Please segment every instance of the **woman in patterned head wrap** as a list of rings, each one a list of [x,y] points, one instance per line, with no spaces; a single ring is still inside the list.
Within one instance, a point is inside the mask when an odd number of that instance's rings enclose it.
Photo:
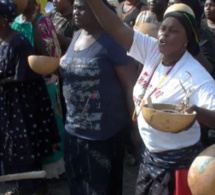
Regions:
[[[34,54],[33,49],[28,40],[21,34],[11,29],[10,24],[16,16],[16,5],[8,0],[0,0],[0,125],[0,175],[3,175],[41,170],[42,166],[41,159],[53,154],[53,150],[52,146],[59,142],[60,139],[58,134],[56,121],[54,117],[54,114],[43,77],[32,71],[27,61],[28,56]],[[25,194],[29,195],[36,191],[40,188],[41,180],[21,180],[14,183],[18,189],[19,194],[23,195]],[[0,194],[5,194],[1,185]]]
[[[45,6],[48,0],[29,0],[26,8],[22,14],[16,18],[12,24],[12,28],[23,34],[30,42],[34,49],[36,55],[42,55],[56,57],[61,57],[61,52],[56,32],[55,28],[50,18],[43,15]],[[63,136],[64,126],[62,118],[61,104],[59,96],[58,81],[58,77],[55,73],[47,75],[43,75],[46,82],[48,91],[50,96],[55,113],[55,117],[57,121],[58,125],[59,133],[61,136],[61,140],[63,140]],[[46,158],[44,162],[45,168],[47,172],[47,178],[51,179],[52,178],[58,178],[58,176],[64,172],[64,167],[62,162],[63,150],[63,141],[60,144],[60,150],[56,150],[53,156],[50,156],[50,158]],[[50,163],[53,163],[52,168],[45,165],[50,165]],[[46,66],[46,64],[43,65]]]

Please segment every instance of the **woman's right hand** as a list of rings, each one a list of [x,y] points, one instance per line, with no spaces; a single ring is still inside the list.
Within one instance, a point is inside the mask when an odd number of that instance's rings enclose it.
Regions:
[[[30,21],[31,19],[32,24],[37,24],[37,21],[39,17],[41,14],[40,12],[41,8],[40,4],[36,4],[38,5],[36,6],[33,14],[32,15]]]
[[[129,51],[133,41],[134,32],[132,28],[131,29],[129,25],[123,23],[119,17],[111,10],[100,0],[87,0],[87,1],[94,13],[99,22],[106,32],[112,36],[126,51]]]

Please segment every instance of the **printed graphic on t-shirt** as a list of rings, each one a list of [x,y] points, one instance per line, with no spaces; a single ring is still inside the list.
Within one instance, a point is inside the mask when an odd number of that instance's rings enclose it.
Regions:
[[[65,68],[64,70],[65,79],[64,88],[64,96],[66,101],[70,101],[68,105],[68,112],[67,119],[75,128],[79,128],[83,130],[93,130],[100,131],[101,129],[100,125],[102,114],[100,93],[99,95],[98,87],[100,83],[100,77],[99,79],[100,70],[96,60],[90,60],[77,58],[73,59],[73,63],[68,66],[60,65]],[[67,61],[68,63],[68,58]]]

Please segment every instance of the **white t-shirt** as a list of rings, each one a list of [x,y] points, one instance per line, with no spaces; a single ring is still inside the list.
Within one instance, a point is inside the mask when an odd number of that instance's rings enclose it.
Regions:
[[[157,90],[152,94],[151,98],[153,103],[180,104],[185,95],[179,82],[180,77],[185,89],[193,89],[193,91],[189,100],[189,106],[195,105],[213,110],[215,109],[215,83],[213,79],[205,69],[193,58],[189,52],[185,52],[181,59],[174,66]],[[136,31],[135,31],[133,43],[128,54],[144,65],[143,69],[134,88],[133,94],[137,112],[139,111],[140,107],[139,105],[142,99],[146,100],[150,93],[154,90],[171,67],[167,67],[163,66],[160,60],[162,55],[159,51],[157,41],[156,39],[144,35]],[[200,139],[200,127],[197,121],[194,124],[189,130],[176,133],[166,133],[154,129],[145,122],[141,112],[139,113],[138,120],[138,125],[141,136],[147,148],[153,152],[158,152],[170,150],[179,149],[193,145]],[[151,78],[151,80],[149,85],[143,98],[142,97],[144,92],[144,87]],[[186,71],[192,75],[192,88],[189,77]]]

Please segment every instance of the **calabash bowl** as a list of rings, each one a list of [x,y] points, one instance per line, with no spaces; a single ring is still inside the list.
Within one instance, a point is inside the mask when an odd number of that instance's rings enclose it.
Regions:
[[[58,67],[60,62],[60,58],[53,57],[47,56],[30,55],[29,57],[28,55],[28,62],[31,69],[35,72],[39,74],[45,75],[53,73]]]
[[[214,172],[215,166],[215,144],[210,146],[204,150],[195,158],[190,167],[188,173],[188,184],[192,193],[192,195],[214,195],[215,193],[215,170]]]
[[[194,121],[196,117],[196,112],[190,113],[182,113],[176,110],[180,106],[176,104],[152,104],[153,109],[149,107],[146,103],[141,109],[142,109],[142,113],[143,117],[148,124],[149,125],[155,129],[160,131],[167,132],[176,133],[180,131],[184,130],[190,126]]]

